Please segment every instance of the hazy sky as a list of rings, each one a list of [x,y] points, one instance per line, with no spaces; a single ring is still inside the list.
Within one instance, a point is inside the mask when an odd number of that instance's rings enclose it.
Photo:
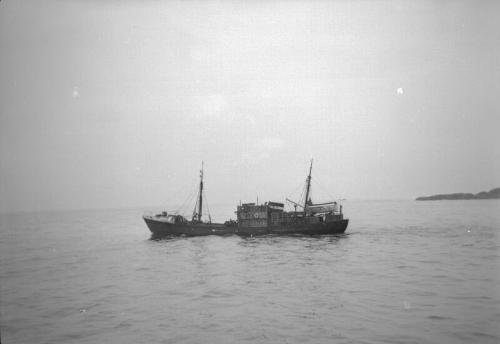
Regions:
[[[500,186],[500,1],[492,1],[181,1],[37,1],[5,0],[0,2],[0,59],[1,211],[158,205],[181,202],[195,191],[201,159],[205,161],[206,189],[210,204],[259,200],[283,200],[305,180],[310,157],[315,159],[312,176],[316,200],[334,197],[367,199],[410,198],[433,193],[476,192]]]

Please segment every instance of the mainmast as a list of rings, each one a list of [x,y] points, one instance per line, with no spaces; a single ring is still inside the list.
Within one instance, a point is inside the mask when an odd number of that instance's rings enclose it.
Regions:
[[[202,212],[203,190],[203,160],[202,163],[202,167],[200,171],[200,176],[199,195],[198,208],[198,212],[197,217],[198,215],[198,221],[201,221],[202,216]]]
[[[309,197],[310,188],[311,180],[311,175],[313,159],[311,159],[309,174],[306,180],[306,193],[304,203],[304,218],[306,215],[306,208]]]

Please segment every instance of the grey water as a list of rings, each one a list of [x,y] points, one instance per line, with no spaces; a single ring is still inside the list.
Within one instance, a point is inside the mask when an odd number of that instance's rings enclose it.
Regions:
[[[1,287],[1,338],[3,343],[469,343],[499,343],[500,336],[500,200],[420,202],[410,201],[346,201],[343,209],[351,221],[345,235],[304,237],[204,237],[151,240],[149,231],[141,219],[143,209],[97,210],[2,214],[0,223]],[[220,217],[231,216],[234,209],[219,207]]]

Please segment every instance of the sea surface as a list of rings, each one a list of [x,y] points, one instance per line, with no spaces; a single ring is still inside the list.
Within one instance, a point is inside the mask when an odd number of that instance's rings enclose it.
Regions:
[[[345,235],[304,237],[204,237],[151,240],[149,231],[141,218],[144,209],[92,210],[4,214],[0,215],[1,301],[1,343],[364,343],[500,343],[500,200],[471,200],[467,201],[345,201],[344,212],[351,221]],[[220,217],[233,215],[234,209],[222,206],[215,209]]]

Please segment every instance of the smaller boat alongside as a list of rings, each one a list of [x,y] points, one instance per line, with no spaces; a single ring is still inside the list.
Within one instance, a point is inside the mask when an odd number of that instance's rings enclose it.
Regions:
[[[223,223],[212,223],[210,216],[208,222],[202,222],[203,208],[203,164],[200,173],[200,181],[197,201],[190,221],[178,213],[171,214],[165,211],[155,215],[144,215],[143,218],[151,232],[154,236],[192,236],[215,235],[235,235],[247,236],[277,234],[294,235],[292,234],[307,235],[334,234],[345,233],[349,220],[343,216],[342,205],[335,201],[324,203],[314,204],[310,197],[312,164],[312,160],[306,182],[304,199],[302,203],[286,200],[294,205],[294,211],[285,211],[283,203],[269,201],[263,204],[247,203],[238,205],[236,210],[237,220],[230,220]]]

